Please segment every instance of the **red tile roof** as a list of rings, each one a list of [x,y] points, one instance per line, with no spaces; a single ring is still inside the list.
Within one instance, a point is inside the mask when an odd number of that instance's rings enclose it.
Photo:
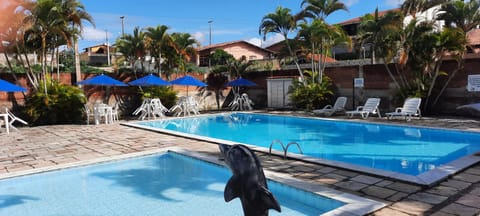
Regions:
[[[231,41],[217,44],[213,44],[211,45],[205,46],[198,48],[198,51],[201,51],[214,48],[219,48],[223,47],[240,43],[243,43],[259,49],[263,50],[267,52],[272,53],[272,51],[258,46],[243,40],[238,40],[236,41]]]

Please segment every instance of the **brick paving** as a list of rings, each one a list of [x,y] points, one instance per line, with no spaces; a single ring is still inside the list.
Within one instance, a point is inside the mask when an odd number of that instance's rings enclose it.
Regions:
[[[132,128],[115,123],[111,125],[60,125],[20,128],[20,132],[13,132],[8,135],[0,131],[0,177],[31,170],[48,168],[54,166],[103,158],[137,152],[147,151],[172,146],[178,146],[193,151],[218,156],[218,147],[211,143],[178,137]],[[423,187],[390,179],[333,167],[291,160],[286,161],[280,157],[268,155],[264,153],[257,153],[266,170],[285,173],[308,182],[325,186],[338,190],[358,195],[386,203],[386,207],[371,214],[374,215],[476,215],[480,215],[480,164],[475,165],[431,187]],[[441,127],[480,131],[480,122],[473,120],[451,119],[445,118],[439,119],[425,118],[406,123],[400,120],[388,121],[384,119],[370,118],[369,121],[388,123]]]

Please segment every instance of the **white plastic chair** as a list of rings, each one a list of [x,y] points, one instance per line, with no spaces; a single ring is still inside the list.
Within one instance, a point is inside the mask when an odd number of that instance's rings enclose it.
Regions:
[[[16,116],[11,112],[10,112],[8,108],[5,108],[5,110],[8,115],[9,121],[8,119],[9,128],[16,129],[14,130],[19,131],[13,124],[13,123],[17,121],[25,125],[28,125],[28,123],[20,118],[19,118]]]
[[[362,106],[358,106],[356,109],[356,110],[346,112],[347,116],[352,117],[357,114],[361,116],[363,119],[367,119],[368,118],[370,114],[377,114],[380,119],[381,115],[378,108],[378,107],[380,103],[380,98],[368,98],[364,105]]]
[[[84,106],[84,110],[87,120],[87,126],[90,122],[90,117],[93,117],[95,120],[95,114],[90,105],[86,104]]]
[[[341,112],[345,111],[345,106],[347,101],[347,97],[338,97],[335,102],[333,106],[329,104],[330,105],[327,105],[321,109],[317,109],[312,111],[313,113],[328,116],[330,116],[337,112]]]
[[[397,107],[394,112],[392,112],[386,113],[387,119],[393,119],[393,117],[397,116],[404,117],[406,121],[410,121],[412,117],[413,117],[417,116],[421,118],[421,113],[420,108],[421,102],[421,98],[407,98],[404,103],[402,107]]]

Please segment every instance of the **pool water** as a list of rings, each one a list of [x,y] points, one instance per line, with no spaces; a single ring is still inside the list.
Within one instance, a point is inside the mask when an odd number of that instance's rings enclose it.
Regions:
[[[175,153],[170,152],[164,154],[68,169],[26,176],[0,180],[0,215],[16,216],[43,215],[210,215],[244,215],[238,198],[228,203],[224,202],[223,191],[226,183],[231,176],[230,171],[223,167]],[[318,215],[342,206],[343,202],[317,195],[275,182],[269,181],[269,188],[279,201],[282,209],[282,215]],[[276,211],[271,210],[270,215],[278,215]]]
[[[225,140],[268,148],[276,138],[286,144],[290,142],[297,142],[305,155],[317,158],[348,163],[366,167],[378,169],[416,176],[467,155],[480,151],[480,133],[412,127],[390,126],[378,124],[328,120],[287,116],[243,113],[225,114],[201,116],[197,117],[143,122],[136,123],[145,126]],[[296,146],[291,146],[287,152],[300,153]],[[273,144],[273,149],[283,151],[279,144]]]

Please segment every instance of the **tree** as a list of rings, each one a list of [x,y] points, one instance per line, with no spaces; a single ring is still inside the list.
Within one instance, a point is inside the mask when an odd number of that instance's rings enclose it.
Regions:
[[[130,64],[135,75],[136,75],[136,62],[140,60],[142,72],[143,70],[143,61],[146,53],[145,38],[145,33],[141,31],[137,25],[134,29],[132,34],[127,34],[117,40],[117,49],[125,58]]]
[[[179,66],[179,70],[182,71],[187,72],[187,69],[186,64],[191,61],[191,56],[195,56],[197,52],[194,46],[199,44],[199,42],[194,39],[189,33],[173,33],[171,36],[173,43],[173,45],[178,54]]]
[[[170,36],[167,32],[169,28],[168,26],[163,25],[159,25],[156,27],[148,27],[145,32],[146,40],[146,45],[149,49],[152,56],[158,59],[159,60],[155,62],[158,73],[160,77],[161,75],[161,66],[162,52],[162,48],[163,46],[172,44],[172,40]]]
[[[80,60],[78,46],[78,37],[83,30],[83,21],[86,21],[90,23],[95,26],[92,16],[88,13],[87,13],[85,8],[83,4],[76,0],[56,0],[57,4],[61,5],[61,13],[69,26],[71,26],[70,31],[71,36],[73,39],[75,59],[75,73],[77,82],[81,80],[81,75]],[[71,41],[67,38],[67,44],[71,47]]]
[[[284,37],[285,43],[287,47],[289,52],[292,57],[297,68],[299,74],[303,83],[304,77],[303,72],[300,67],[296,55],[292,49],[289,42],[288,34],[296,29],[298,20],[300,20],[300,16],[296,16],[292,15],[290,9],[279,6],[274,13],[270,13],[266,15],[262,18],[261,23],[259,29],[259,34],[263,35],[264,40],[267,34],[272,33],[279,33]]]
[[[341,10],[348,11],[348,10],[345,4],[336,0],[303,0],[301,4],[301,8],[302,7],[304,12],[304,16],[316,19],[323,21],[331,14],[334,12]]]

